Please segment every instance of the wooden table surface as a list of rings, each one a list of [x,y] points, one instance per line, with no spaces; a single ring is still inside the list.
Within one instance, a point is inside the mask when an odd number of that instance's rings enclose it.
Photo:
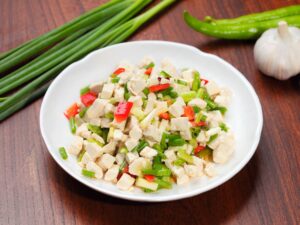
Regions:
[[[195,46],[204,51],[218,55],[231,63],[241,71],[255,88],[262,104],[264,115],[264,126],[260,143],[254,156],[244,169],[228,182],[217,188],[195,197],[174,202],[154,204],[129,202],[106,196],[90,189],[73,179],[56,164],[48,152],[39,132],[39,112],[42,98],[5,121],[0,125],[0,225],[87,224],[123,224],[152,224],[254,224],[300,224],[300,106],[300,87],[299,76],[284,82],[278,81],[261,75],[253,63],[253,42],[225,41],[208,38],[189,29],[182,20],[182,11],[186,9],[198,16],[212,15],[218,17],[231,17],[292,4],[300,3],[300,0],[270,0],[260,1],[226,0],[183,0],[139,31],[131,40],[157,39],[180,42]],[[0,51],[4,51],[60,25],[103,2],[98,0],[0,0]]]

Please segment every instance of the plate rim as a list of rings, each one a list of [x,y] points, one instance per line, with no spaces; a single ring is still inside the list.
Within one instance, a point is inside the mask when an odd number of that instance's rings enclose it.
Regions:
[[[132,201],[145,202],[162,202],[178,200],[195,196],[199,194],[204,193],[221,185],[228,181],[245,167],[245,166],[250,160],[256,151],[260,140],[263,126],[263,113],[259,98],[253,87],[243,74],[232,65],[220,57],[209,53],[204,52],[193,46],[181,43],[175,42],[156,40],[141,40],[137,41],[133,41],[117,44],[93,51],[81,59],[71,64],[62,71],[59,74],[51,83],[43,99],[40,109],[39,119],[40,129],[44,143],[45,143],[48,151],[54,160],[62,169],[79,182],[99,192],[110,196]],[[43,116],[45,112],[45,107],[46,103],[50,97],[50,94],[55,85],[73,66],[82,64],[87,61],[95,55],[113,48],[117,48],[124,45],[134,45],[137,44],[160,44],[186,48],[202,56],[212,58],[218,61],[228,67],[235,72],[235,76],[236,74],[246,86],[252,97],[253,98],[258,115],[258,125],[255,132],[255,139],[248,153],[233,169],[231,173],[222,176],[217,181],[206,186],[199,191],[198,189],[192,190],[186,193],[177,194],[170,196],[160,196],[159,198],[155,198],[151,195],[140,196],[128,195],[127,192],[121,193],[117,193],[112,190],[109,190],[100,186],[96,187],[90,182],[85,179],[82,176],[78,175],[68,168],[51,149],[46,133],[43,122]]]

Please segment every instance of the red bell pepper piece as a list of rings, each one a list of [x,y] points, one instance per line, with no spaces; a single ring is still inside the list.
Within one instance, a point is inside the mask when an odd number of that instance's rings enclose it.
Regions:
[[[146,75],[151,75],[153,68],[154,67],[149,67],[145,72]]]
[[[124,72],[125,72],[125,68],[119,68],[117,69],[113,72],[112,77],[115,77]]]
[[[206,122],[201,121],[199,122],[191,121],[193,122],[191,122],[193,127],[206,126],[207,125]]]
[[[194,154],[196,154],[205,149],[205,146],[198,145],[194,150]]]
[[[75,103],[69,107],[64,113],[64,115],[68,118],[66,119],[71,119],[69,118],[76,116],[74,115],[78,114],[79,110],[79,108],[77,104]]]
[[[97,99],[97,95],[95,93],[91,92],[87,92],[87,93],[82,95],[81,97],[80,95],[81,101],[86,107],[87,107],[93,104],[93,102]]]
[[[170,87],[170,84],[168,83],[164,84],[153,85],[149,87],[149,91],[152,92],[156,92],[164,90]]]
[[[184,109],[184,114],[183,114],[184,116],[189,118],[190,121],[193,121],[195,118],[195,114],[193,108],[190,106],[185,106]]]
[[[159,116],[161,119],[170,120],[170,114],[167,112],[159,114]]]
[[[204,81],[205,86],[209,81],[205,79],[202,79],[201,77],[201,81]]]
[[[133,102],[119,102],[119,103],[114,114],[114,117],[118,123],[119,123],[127,119],[129,115],[131,109],[133,105]]]
[[[154,181],[155,177],[154,175],[144,175],[144,177],[147,181],[152,182]]]

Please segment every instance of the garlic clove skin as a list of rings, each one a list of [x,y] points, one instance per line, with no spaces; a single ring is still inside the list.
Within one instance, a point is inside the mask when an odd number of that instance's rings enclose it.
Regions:
[[[300,29],[293,27],[289,27],[285,21],[280,21],[278,28],[266,30],[262,35],[257,41],[254,47],[254,58],[257,65],[260,70],[265,74],[280,80],[286,80],[300,73]]]

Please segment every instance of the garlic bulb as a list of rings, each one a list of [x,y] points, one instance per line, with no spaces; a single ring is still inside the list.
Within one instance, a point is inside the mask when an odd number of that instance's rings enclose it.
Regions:
[[[265,74],[273,77],[280,80],[285,80],[300,73],[300,29],[293,27],[289,27],[285,21],[281,21],[278,25],[278,28],[270,29],[263,33],[261,37],[257,41],[254,48],[254,55],[255,61],[261,71]]]

